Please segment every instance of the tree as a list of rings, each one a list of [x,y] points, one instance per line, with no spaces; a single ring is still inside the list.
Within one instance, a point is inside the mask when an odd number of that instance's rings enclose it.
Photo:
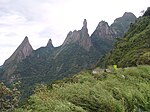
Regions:
[[[16,106],[17,108],[20,97],[20,91],[18,89],[19,85],[20,87],[20,82],[14,83],[12,88],[8,88],[3,82],[0,82],[0,112],[6,112],[13,111]]]

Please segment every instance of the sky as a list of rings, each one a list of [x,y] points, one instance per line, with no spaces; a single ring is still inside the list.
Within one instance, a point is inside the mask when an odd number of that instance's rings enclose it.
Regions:
[[[137,17],[142,15],[140,11],[146,10],[150,5],[150,0],[0,0],[0,65],[2,65],[6,59],[10,57],[26,36],[28,36],[30,42],[33,48],[36,49],[42,46],[46,46],[47,42],[51,38],[54,46],[58,46],[62,44],[67,35],[69,31],[80,30],[83,24],[83,20],[87,18],[88,28],[90,36],[100,21],[104,20],[110,24],[112,24],[115,19],[122,16],[126,12],[130,12],[134,13]]]

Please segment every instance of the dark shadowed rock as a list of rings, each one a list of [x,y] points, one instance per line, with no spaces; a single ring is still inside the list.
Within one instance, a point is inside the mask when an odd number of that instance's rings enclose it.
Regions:
[[[150,7],[148,7],[143,16],[150,16]]]
[[[52,40],[50,38],[49,40],[46,47],[51,48],[53,48],[54,47],[52,43]]]

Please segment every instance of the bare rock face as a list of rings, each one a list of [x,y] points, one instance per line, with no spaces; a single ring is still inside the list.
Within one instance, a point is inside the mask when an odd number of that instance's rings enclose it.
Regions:
[[[91,36],[92,40],[96,38],[98,38],[108,40],[113,40],[113,38],[119,37],[123,37],[125,33],[129,28],[131,23],[134,23],[136,19],[136,17],[133,13],[129,12],[125,12],[122,17],[120,17],[114,20],[114,23],[113,23],[109,26],[107,22],[103,21],[99,22],[99,23],[96,29]]]
[[[148,7],[143,16],[150,16],[150,7]]]
[[[52,43],[52,40],[50,38],[49,40],[46,47],[51,48],[53,48],[54,47]]]
[[[116,37],[123,37],[124,35],[128,30],[130,26],[130,24],[135,22],[136,18],[136,17],[133,13],[129,12],[125,12],[122,17],[120,17],[116,19],[115,19],[113,24],[110,25],[112,26],[110,26],[116,34]]]
[[[96,29],[92,35],[94,35],[100,38],[106,39],[110,40],[114,38],[115,33],[112,28],[108,25],[108,23],[104,21],[103,21],[99,22],[99,23]]]
[[[108,52],[113,46],[114,38],[116,34],[116,32],[114,32],[112,28],[109,26],[107,22],[103,21],[99,22],[99,23],[96,29],[91,36],[91,38],[94,48],[96,48],[96,50],[102,54],[104,54]]]
[[[82,29],[77,31],[77,30],[72,31],[74,32],[70,31],[67,36],[67,37],[64,42],[63,45],[64,46],[70,44],[77,43],[78,44],[86,50],[89,51],[92,45],[92,43],[88,33],[87,24],[87,22],[85,18],[84,20]]]
[[[5,71],[4,75],[9,76],[9,74],[12,74],[15,70],[17,68],[17,64],[20,62],[32,53],[33,49],[29,42],[27,35],[23,41],[16,50],[4,63],[3,67]]]

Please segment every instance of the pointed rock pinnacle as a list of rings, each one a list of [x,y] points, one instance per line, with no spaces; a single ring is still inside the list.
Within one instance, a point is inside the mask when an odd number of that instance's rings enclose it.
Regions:
[[[49,40],[46,47],[52,48],[53,47],[52,40],[50,38]]]

